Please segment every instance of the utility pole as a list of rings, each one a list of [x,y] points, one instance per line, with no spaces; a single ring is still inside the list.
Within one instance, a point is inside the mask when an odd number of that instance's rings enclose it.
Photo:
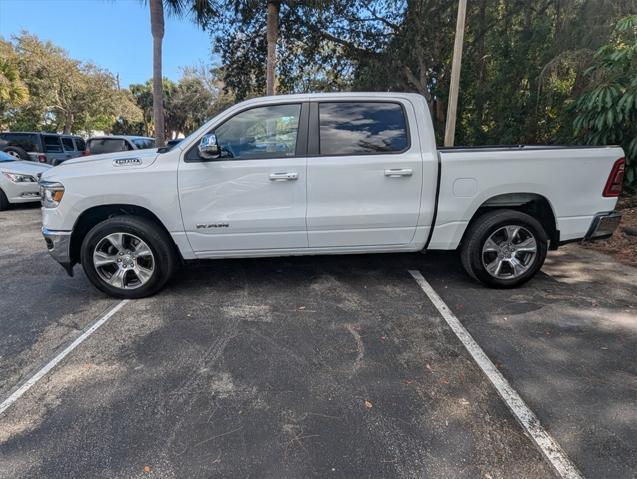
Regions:
[[[462,53],[467,0],[459,0],[458,12],[454,45],[448,106],[444,142],[444,146],[449,147],[454,145],[455,129],[456,124],[457,108]]]

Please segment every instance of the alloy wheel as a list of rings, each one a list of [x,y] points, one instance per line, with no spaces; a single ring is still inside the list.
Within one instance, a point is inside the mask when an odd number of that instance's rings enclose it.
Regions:
[[[487,272],[492,276],[499,279],[512,279],[517,278],[527,272],[531,267],[537,254],[537,242],[535,236],[526,228],[516,225],[508,225],[496,229],[486,240],[482,249],[482,262]]]
[[[113,287],[121,289],[135,289],[141,287],[149,281],[155,270],[155,258],[149,246],[140,238],[129,233],[112,233],[100,240],[93,251],[93,265],[101,279]]]

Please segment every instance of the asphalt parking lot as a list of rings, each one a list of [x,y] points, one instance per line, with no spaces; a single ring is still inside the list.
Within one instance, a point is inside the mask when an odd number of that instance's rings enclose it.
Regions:
[[[0,402],[6,399],[115,305],[120,309],[0,415],[0,478],[52,477],[273,477],[466,478],[559,477],[409,271],[418,269],[585,477],[637,477],[637,270],[616,264],[607,257],[575,246],[551,253],[542,274],[524,287],[513,291],[488,290],[466,278],[454,254],[347,256],[210,261],[182,270],[167,289],[155,297],[122,304],[93,290],[79,268],[71,279],[49,258],[39,234],[39,209],[21,208],[0,212]]]

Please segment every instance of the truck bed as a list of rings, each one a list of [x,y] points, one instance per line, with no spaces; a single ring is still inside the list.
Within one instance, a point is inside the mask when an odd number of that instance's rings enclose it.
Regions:
[[[596,213],[613,211],[616,199],[603,197],[602,193],[614,163],[624,155],[621,148],[612,146],[566,146],[516,145],[511,146],[457,147],[439,149],[440,173],[438,201],[435,224],[428,249],[453,249],[457,247],[469,222],[479,208],[492,204],[502,206],[513,202],[521,196],[548,202],[555,218],[560,242],[584,238]]]

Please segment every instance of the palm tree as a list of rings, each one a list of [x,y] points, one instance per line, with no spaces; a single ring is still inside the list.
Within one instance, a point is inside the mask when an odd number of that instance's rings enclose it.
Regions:
[[[266,76],[266,95],[276,95],[276,79],[275,75],[277,59],[276,58],[276,46],[278,38],[278,24],[280,8],[281,4],[280,0],[268,0],[267,5],[267,53]]]
[[[162,45],[164,33],[164,11],[167,10],[171,15],[180,16],[191,16],[198,25],[205,27],[211,18],[215,17],[217,12],[216,0],[148,0],[150,10],[151,30],[153,38],[153,113],[155,125],[155,135],[157,146],[165,146],[165,127],[163,101],[162,56]]]

